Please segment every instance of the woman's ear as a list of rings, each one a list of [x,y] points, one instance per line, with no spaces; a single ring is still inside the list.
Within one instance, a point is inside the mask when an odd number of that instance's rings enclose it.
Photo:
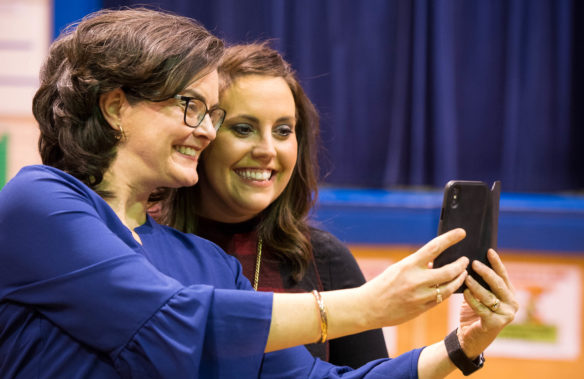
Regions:
[[[99,104],[102,115],[112,128],[119,131],[123,133],[123,131],[121,128],[122,121],[121,117],[122,109],[126,101],[125,93],[119,88],[114,90],[107,93],[101,95],[99,100]]]

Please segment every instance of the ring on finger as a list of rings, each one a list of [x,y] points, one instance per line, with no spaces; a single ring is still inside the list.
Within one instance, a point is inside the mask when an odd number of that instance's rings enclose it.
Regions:
[[[488,307],[492,312],[496,312],[500,305],[500,303],[499,299],[496,299],[494,303]]]
[[[440,289],[438,285],[435,286],[436,292],[436,303],[441,303],[443,301],[442,296]]]

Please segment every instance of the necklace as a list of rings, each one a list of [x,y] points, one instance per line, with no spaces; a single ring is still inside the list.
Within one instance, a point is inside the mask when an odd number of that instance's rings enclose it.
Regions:
[[[263,242],[261,237],[258,237],[257,248],[256,253],[257,251],[257,256],[256,260],[255,271],[254,281],[253,288],[257,291],[259,279],[259,276],[261,261],[262,248]]]

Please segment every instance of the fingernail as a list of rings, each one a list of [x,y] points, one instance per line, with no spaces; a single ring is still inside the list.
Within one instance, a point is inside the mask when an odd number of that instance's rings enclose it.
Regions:
[[[477,260],[475,260],[472,262],[473,268],[476,268],[482,266],[486,266],[483,263]]]
[[[469,259],[467,257],[463,256],[458,259],[458,262],[460,265],[465,267],[468,266],[469,262]]]

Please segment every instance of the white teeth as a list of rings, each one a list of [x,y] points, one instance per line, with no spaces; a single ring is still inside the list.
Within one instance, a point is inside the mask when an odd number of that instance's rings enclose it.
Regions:
[[[264,180],[269,180],[272,174],[272,170],[254,169],[246,169],[244,170],[237,170],[236,173],[240,176],[246,179],[263,181]]]
[[[196,150],[192,148],[184,146],[176,146],[175,149],[182,154],[183,154],[195,157],[194,156],[196,155]]]

